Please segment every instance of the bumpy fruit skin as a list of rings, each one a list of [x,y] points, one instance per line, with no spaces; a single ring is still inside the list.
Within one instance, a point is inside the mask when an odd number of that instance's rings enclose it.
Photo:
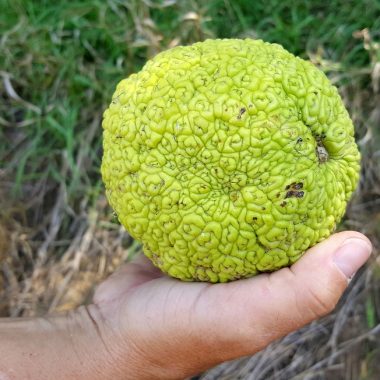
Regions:
[[[104,115],[104,152],[102,174],[108,198],[120,221],[134,237],[142,242],[144,251],[157,267],[172,276],[184,280],[223,282],[252,276],[261,272],[272,271],[294,263],[307,249],[330,235],[345,212],[346,205],[358,181],[360,155],[354,140],[353,125],[335,87],[331,85],[325,75],[310,63],[294,56],[278,45],[250,39],[232,40],[210,40],[185,47],[177,47],[159,54],[147,63],[142,70],[119,83],[110,105]]]

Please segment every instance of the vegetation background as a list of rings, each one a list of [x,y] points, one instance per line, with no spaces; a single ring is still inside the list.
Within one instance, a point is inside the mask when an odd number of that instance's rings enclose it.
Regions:
[[[292,52],[310,60],[324,71],[338,87],[356,126],[357,138],[363,157],[361,183],[340,229],[355,229],[367,234],[375,244],[375,254],[370,264],[358,273],[345,296],[333,314],[277,342],[253,357],[224,364],[200,376],[201,379],[363,379],[379,379],[380,368],[380,262],[377,256],[380,237],[380,0],[268,0],[264,1],[240,0],[70,0],[0,0],[0,316],[33,316],[56,310],[67,310],[90,300],[94,286],[141,248],[118,224],[106,202],[99,172],[101,157],[101,118],[118,81],[141,68],[148,58],[167,48],[215,37],[251,37],[279,43]]]

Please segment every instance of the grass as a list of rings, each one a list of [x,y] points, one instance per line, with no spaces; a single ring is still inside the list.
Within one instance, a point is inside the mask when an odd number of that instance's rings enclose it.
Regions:
[[[17,170],[16,189],[26,180],[43,177],[58,178],[62,162],[61,152],[64,150],[70,176],[66,176],[73,193],[82,196],[77,191],[78,182],[75,161],[88,127],[106,106],[117,82],[124,77],[140,68],[148,57],[169,46],[175,38],[177,43],[188,43],[208,37],[238,37],[251,36],[279,43],[294,53],[318,61],[326,61],[325,70],[342,73],[341,83],[347,74],[369,66],[373,58],[366,49],[361,38],[353,36],[357,32],[368,27],[373,39],[378,39],[380,28],[380,6],[377,1],[367,1],[365,5],[357,2],[334,1],[330,3],[301,1],[285,2],[274,0],[265,3],[246,1],[212,1],[206,6],[198,2],[165,2],[169,5],[150,7],[141,1],[76,1],[72,2],[28,1],[6,1],[0,17],[0,24],[4,34],[1,41],[2,61],[2,70],[10,85],[24,102],[15,101],[6,96],[1,106],[2,124],[6,127],[15,123],[23,126],[16,136],[3,134],[3,139],[12,150],[1,147],[8,163],[11,156],[11,166]],[[97,173],[91,169],[99,167],[100,147],[99,130],[88,149],[91,155],[90,182],[84,177],[85,188],[96,179]],[[185,16],[195,11],[199,19],[192,20]],[[14,150],[15,141],[25,149]],[[55,158],[46,165],[45,156]],[[231,25],[231,29],[224,26]]]
[[[380,2],[375,0],[351,1],[268,0],[264,2],[247,0],[182,1],[178,0],[75,0],[71,1],[27,0],[0,0],[0,234],[8,237],[0,245],[2,264],[0,315],[35,315],[50,310],[63,310],[87,301],[95,284],[139,248],[117,223],[105,201],[99,173],[101,154],[101,116],[118,81],[141,68],[148,58],[169,47],[217,37],[251,37],[279,43],[292,52],[312,61],[324,70],[339,88],[357,128],[357,135],[363,155],[363,168],[361,185],[342,226],[363,231],[378,245],[380,234],[380,206],[378,201],[380,192],[380,127],[380,46]],[[380,346],[373,341],[380,318],[378,269],[375,262],[370,269],[362,272],[336,313],[316,326],[325,331],[337,333],[334,343],[315,326],[270,349],[288,353],[290,359],[307,354],[293,345],[301,335],[305,347],[312,347],[313,355],[297,366],[291,367],[291,361],[272,362],[261,375],[256,369],[256,378],[277,378],[275,364],[291,376],[321,372],[335,379],[344,378],[342,372],[333,369],[337,362],[351,363],[351,379],[372,379]],[[348,341],[355,353],[346,350],[334,360],[324,361],[326,357],[340,351]],[[251,359],[256,368],[258,357],[263,364],[270,355],[269,350]],[[359,338],[371,331],[369,338]]]

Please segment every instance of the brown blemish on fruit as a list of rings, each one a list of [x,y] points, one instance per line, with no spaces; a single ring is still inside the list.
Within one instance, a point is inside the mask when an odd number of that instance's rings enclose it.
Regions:
[[[298,198],[302,198],[304,195],[304,191],[290,190],[288,191],[287,192],[285,198],[295,197]]]
[[[246,108],[244,107],[243,106],[240,110],[238,115],[237,118],[238,119],[240,120],[242,116],[246,111]]]
[[[316,138],[317,145],[316,150],[316,154],[318,158],[319,163],[324,163],[328,161],[329,157],[328,151],[327,150],[323,143],[323,139],[325,139],[326,135],[324,134],[320,135],[317,135]]]
[[[298,183],[294,182],[290,184],[285,187],[285,190],[290,190],[288,189],[295,190],[299,190],[303,188],[303,183],[301,182]]]
[[[286,186],[285,190],[287,190],[287,192],[285,198],[295,197],[298,198],[302,198],[304,195],[304,191],[301,191],[299,190],[303,188],[303,182],[297,182],[299,183],[294,182],[289,185]]]

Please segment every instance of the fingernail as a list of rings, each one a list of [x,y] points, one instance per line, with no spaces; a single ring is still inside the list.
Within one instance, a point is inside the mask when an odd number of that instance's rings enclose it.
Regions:
[[[368,259],[372,251],[372,247],[365,240],[357,238],[349,238],[344,241],[342,246],[336,251],[334,257],[334,261],[338,268],[344,273],[347,278],[351,278],[355,273]]]

